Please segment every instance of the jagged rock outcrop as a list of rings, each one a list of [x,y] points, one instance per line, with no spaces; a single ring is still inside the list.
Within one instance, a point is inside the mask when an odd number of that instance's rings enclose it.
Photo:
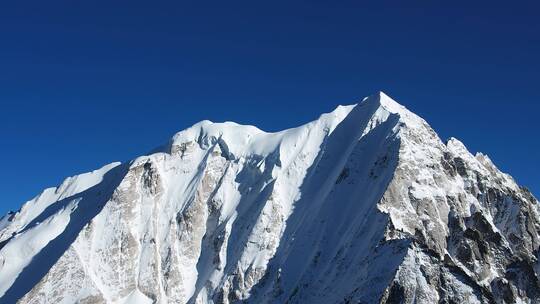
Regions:
[[[540,303],[539,261],[540,229],[538,202],[528,190],[517,185],[511,177],[499,171],[486,155],[473,155],[455,138],[443,143],[427,123],[382,93],[378,93],[353,106],[340,107],[301,127],[276,133],[267,133],[251,126],[203,121],[175,135],[171,141],[151,154],[126,163],[113,163],[93,172],[69,178],[60,187],[47,189],[16,212],[0,219],[0,303],[279,303]]]

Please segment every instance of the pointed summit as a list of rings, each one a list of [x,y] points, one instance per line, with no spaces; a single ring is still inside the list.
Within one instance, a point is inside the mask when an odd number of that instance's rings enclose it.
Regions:
[[[399,113],[410,112],[406,108],[397,102],[382,91],[378,91],[378,92],[369,96],[364,98],[360,104],[361,105],[371,105],[375,104],[382,107],[391,113],[401,114]]]

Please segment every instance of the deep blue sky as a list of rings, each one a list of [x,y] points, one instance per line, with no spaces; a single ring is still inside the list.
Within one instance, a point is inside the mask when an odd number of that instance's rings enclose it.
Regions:
[[[0,7],[0,133],[2,167],[0,174],[0,214],[18,207],[45,188],[59,184],[64,177],[91,170],[113,161],[133,158],[167,141],[172,134],[203,119],[254,124],[265,130],[273,131],[295,126],[314,119],[321,113],[330,111],[339,104],[351,104],[376,91],[382,90],[430,122],[443,139],[452,136],[459,138],[474,152],[483,150],[500,168],[540,195],[540,140],[538,122],[539,115],[540,27],[538,3],[517,1],[501,4],[473,1],[442,5],[440,1],[378,1],[378,5],[330,1],[281,2],[265,1],[234,2],[178,1],[163,2],[151,1],[3,1]]]

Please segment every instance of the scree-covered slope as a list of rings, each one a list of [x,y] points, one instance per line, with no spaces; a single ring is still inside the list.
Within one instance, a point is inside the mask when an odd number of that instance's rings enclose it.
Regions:
[[[540,301],[539,265],[540,227],[538,202],[528,190],[517,185],[511,177],[499,171],[486,155],[469,153],[462,143],[452,138],[444,144],[426,122],[380,92],[355,105],[342,106],[306,125],[276,133],[267,133],[252,126],[204,121],[176,134],[169,143],[128,163],[114,163],[92,172],[69,178],[56,188],[48,188],[17,211],[0,219],[0,303],[380,303],[536,303]]]

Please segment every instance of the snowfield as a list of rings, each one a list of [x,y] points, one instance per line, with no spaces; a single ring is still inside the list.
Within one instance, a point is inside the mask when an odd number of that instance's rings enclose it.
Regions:
[[[381,92],[364,99],[358,105],[342,106],[303,126],[270,134],[252,126],[204,121],[174,135],[170,142],[151,153],[126,163],[113,163],[95,171],[68,178],[59,187],[46,189],[16,212],[0,219],[0,303],[404,303],[540,303],[539,261],[540,225],[538,201],[508,175],[500,172],[485,154],[472,155],[455,137],[444,143],[424,120]]]

